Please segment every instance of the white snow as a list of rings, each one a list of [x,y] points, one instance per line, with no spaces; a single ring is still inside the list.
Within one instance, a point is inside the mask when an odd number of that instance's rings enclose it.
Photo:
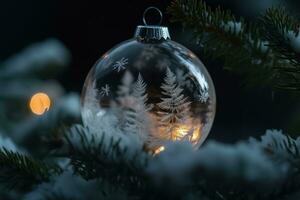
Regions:
[[[0,149],[4,148],[8,150],[14,151],[18,151],[19,150],[11,139],[5,136],[4,135],[0,130]]]
[[[189,171],[193,168],[198,161],[195,153],[191,145],[187,142],[180,141],[182,142],[178,142],[170,143],[165,146],[165,150],[155,157],[155,159],[149,162],[149,165],[146,170],[147,172],[156,184],[163,184],[164,178],[169,179],[171,183],[183,183],[189,181],[187,176]]]
[[[282,130],[277,130],[273,129],[275,130],[266,130],[266,131],[265,135],[261,136],[261,140],[259,141],[253,138],[250,138],[250,142],[255,145],[262,146],[260,147],[266,148],[272,151],[274,156],[289,157],[291,156],[291,153],[296,154],[296,151],[297,145],[299,149],[300,148],[300,144],[299,143],[300,139],[295,140],[289,136],[284,134],[283,134]],[[291,141],[292,145],[288,145]]]
[[[265,183],[268,179],[268,184],[273,187],[277,187],[285,176],[285,168],[274,163],[265,155],[261,148],[257,148],[257,146],[244,143],[239,143],[235,145],[228,145],[215,142],[209,142],[208,144],[197,151],[193,150],[190,144],[181,142],[171,143],[165,147],[165,150],[158,155],[154,160],[150,162],[147,171],[157,184],[162,184],[164,180],[170,180],[171,183],[178,184],[184,184],[194,177],[189,176],[192,171],[197,170],[201,175],[201,171],[205,172],[205,174],[221,180],[228,181],[236,179],[254,184],[257,184],[258,188],[260,183]]]
[[[60,71],[70,63],[70,57],[71,59],[70,53],[66,48],[59,40],[55,39],[49,39],[39,43],[34,44],[30,46],[25,49],[20,53],[11,57],[3,63],[4,69],[1,71],[2,75],[14,77],[20,76],[24,77],[26,75],[30,75],[35,73],[44,71],[49,72],[49,71],[53,72]]]
[[[290,44],[295,51],[299,53],[300,53],[300,34],[297,34],[293,31],[287,31],[286,36],[289,39],[290,43]]]
[[[258,148],[254,148],[250,145],[241,143],[234,145],[230,145],[222,144],[214,142],[210,142],[201,150],[200,150],[198,155],[201,160],[201,165],[208,170],[213,171],[216,173],[222,173],[227,178],[238,178],[240,177],[250,182],[254,181],[263,182],[263,180],[268,179],[272,183],[273,181],[276,182],[281,179],[279,171],[274,163]]]
[[[227,32],[229,32],[233,34],[239,34],[242,30],[242,23],[240,22],[229,21],[225,23],[223,23],[224,30]]]
[[[71,116],[75,118],[79,118],[80,116],[80,96],[76,93],[69,93],[61,98],[59,102],[60,104],[60,112],[64,113],[64,115]]]
[[[129,133],[125,135],[122,131],[112,125],[110,118],[107,118],[108,123],[98,123],[100,128],[99,129],[93,128],[95,129],[89,129],[88,127],[84,127],[80,125],[76,125],[72,126],[69,132],[69,138],[72,142],[72,144],[76,146],[76,148],[83,150],[85,145],[93,146],[99,150],[99,156],[105,152],[100,152],[102,150],[109,153],[110,158],[116,161],[121,159],[122,160],[126,159],[130,160],[134,156],[136,152],[141,152],[140,154],[142,155],[143,142],[142,144],[135,135]],[[119,146],[121,150],[126,150],[122,156],[123,157],[114,157],[116,156],[112,145],[119,141]],[[86,140],[82,142],[82,139],[78,133],[84,133]],[[102,147],[100,150],[98,145],[103,140]]]
[[[253,39],[250,34],[248,38],[249,39],[249,43],[255,47],[253,48],[255,48],[259,49],[262,53],[266,53],[269,48],[269,46],[268,48],[269,43],[268,41],[258,40],[253,40]],[[255,60],[255,59],[251,62],[255,64],[260,64],[261,62],[261,60]]]
[[[26,101],[34,94],[41,91],[47,94],[51,97],[52,100],[60,97],[65,93],[64,89],[60,83],[58,81],[54,80],[28,80],[20,82],[20,80],[9,80],[4,81],[0,81],[0,95],[2,98],[11,99],[16,99]]]
[[[34,190],[26,195],[23,200],[46,200],[48,195],[50,196],[54,194],[56,195],[60,195],[65,198],[70,199],[96,199],[102,196],[101,192],[102,188],[98,186],[96,180],[87,181],[69,171],[67,171],[57,177],[55,177],[48,183],[44,183],[40,185]]]
[[[261,52],[264,52],[262,53],[268,52],[266,51],[270,48],[268,46],[269,42],[267,41],[261,41],[260,43],[260,47],[259,45]]]

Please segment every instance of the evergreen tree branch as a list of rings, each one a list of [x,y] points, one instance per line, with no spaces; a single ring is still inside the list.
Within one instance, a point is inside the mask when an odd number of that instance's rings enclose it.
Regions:
[[[44,182],[49,181],[49,178],[53,175],[60,174],[62,170],[57,166],[55,165],[49,165],[39,161],[35,160],[28,156],[22,155],[16,152],[11,151],[4,148],[0,149],[0,183],[9,189],[16,189],[25,190],[29,189],[34,185]]]
[[[278,190],[277,199],[279,196],[283,197],[298,191],[298,186],[300,183],[300,147],[299,138],[296,140],[286,134],[282,134],[282,131],[272,130],[273,131],[267,130],[266,135],[262,136],[260,141],[258,143],[273,160],[277,163],[284,163],[290,168],[290,172],[288,173],[288,177],[286,178],[281,190]]]
[[[283,59],[288,60],[291,65],[285,65],[277,67],[280,72],[284,74],[285,79],[283,83],[279,86],[283,88],[288,88],[292,90],[299,90],[300,86],[300,52],[296,50],[293,46],[294,41],[299,35],[299,30],[300,26],[297,19],[287,14],[285,9],[281,8],[271,8],[266,11],[265,15],[261,17],[262,26],[264,34],[264,38],[268,41],[268,46],[272,48],[275,54],[279,59]]]
[[[219,6],[215,9],[210,8],[203,0],[174,0],[168,10],[172,17],[172,21],[181,23],[184,27],[192,30],[198,43],[203,47],[202,49],[205,55],[210,58],[220,60],[224,62],[224,68],[234,72],[240,75],[246,80],[248,85],[263,84],[277,89],[292,90],[300,90],[298,83],[299,79],[292,70],[295,62],[291,63],[291,56],[278,56],[278,52],[275,50],[273,43],[269,44],[269,37],[263,37],[264,32],[258,25],[247,22],[242,18],[238,19],[228,10],[224,11]],[[288,18],[289,24],[286,26],[296,29],[295,22],[291,22],[291,18]],[[273,14],[269,12],[266,16]],[[290,73],[285,73],[290,70]],[[272,20],[278,20],[276,18]]]
[[[95,132],[78,125],[71,128],[65,137],[69,149],[67,157],[71,157],[71,163],[74,168],[75,173],[86,179],[90,183],[96,180],[100,180],[100,185],[108,183],[111,187],[118,187],[127,192],[130,197],[134,196],[138,199],[157,199],[163,196],[167,198],[182,197],[192,193],[195,197],[205,196],[211,199],[257,199],[272,199],[293,193],[298,190],[299,182],[298,172],[294,171],[299,167],[298,159],[300,146],[298,141],[277,131],[268,131],[261,141],[252,141],[252,143],[239,143],[235,145],[227,145],[219,143],[210,142],[202,148],[196,151],[187,143],[172,143],[165,146],[165,151],[153,157],[148,157],[141,148],[136,148],[132,139],[127,140],[127,135],[123,138],[117,137],[117,132],[112,135],[100,131]],[[176,191],[169,192],[175,187]]]
[[[81,126],[74,126],[65,137],[69,150],[68,154],[71,159],[71,163],[76,173],[82,176],[85,180],[95,179],[95,178],[115,184],[121,185],[130,188],[134,187],[136,189],[143,186],[143,170],[148,161],[141,149],[135,152],[129,152],[128,148],[123,146],[122,144],[121,138],[117,139],[109,136],[109,134],[95,134],[86,129]]]

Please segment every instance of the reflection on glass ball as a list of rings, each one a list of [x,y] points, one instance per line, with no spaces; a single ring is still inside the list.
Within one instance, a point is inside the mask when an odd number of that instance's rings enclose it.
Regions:
[[[203,142],[207,136],[210,130],[214,119],[216,100],[215,92],[213,83],[207,71],[201,61],[189,50],[174,41],[168,40],[157,43],[144,43],[140,42],[135,39],[131,39],[120,44],[108,52],[98,60],[87,76],[84,86],[82,96],[82,116],[84,125],[97,131],[103,131],[108,134],[128,134],[136,136],[144,145],[148,151],[156,152],[163,149],[166,142],[178,140],[183,140],[190,141],[195,147],[199,147]]]

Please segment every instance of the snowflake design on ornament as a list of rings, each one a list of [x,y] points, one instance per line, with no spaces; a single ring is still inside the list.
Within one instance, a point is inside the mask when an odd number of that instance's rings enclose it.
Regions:
[[[128,63],[128,58],[123,58],[125,57],[121,58],[118,62],[117,60],[113,66],[113,68],[115,71],[116,69],[118,73],[119,72],[127,68],[125,67]]]
[[[199,95],[197,95],[198,102],[199,101],[202,103],[206,103],[209,97],[208,91],[202,91],[202,93],[201,91]]]
[[[103,98],[105,96],[109,96],[110,92],[110,88],[108,84],[106,84],[103,88],[102,86],[100,90],[100,94]]]

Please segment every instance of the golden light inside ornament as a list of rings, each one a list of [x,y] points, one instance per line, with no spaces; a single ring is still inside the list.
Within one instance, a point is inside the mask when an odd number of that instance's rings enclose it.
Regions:
[[[191,124],[184,124],[182,125],[176,129],[175,128],[175,133],[176,137],[172,138],[173,141],[177,140],[181,140],[184,139],[189,141],[193,143],[197,142],[198,140],[201,136],[201,125]]]
[[[173,130],[173,137],[170,139],[173,141],[177,141],[184,140],[189,142],[193,144],[193,145],[197,145],[201,137],[201,130],[202,126],[196,123],[192,124],[193,123],[187,123],[179,126]],[[154,155],[156,155],[160,153],[165,150],[165,148],[164,146],[161,146],[154,148]],[[165,130],[161,129],[159,134],[163,134]]]
[[[202,125],[200,120],[187,119],[184,123],[183,123],[172,128],[170,135],[172,136],[169,139],[173,141],[184,140],[186,140],[194,144],[196,144],[200,138],[201,136]],[[166,128],[158,128],[158,136],[163,135],[164,135],[164,133],[169,131],[171,130],[166,130]],[[169,125],[172,126],[172,124]],[[164,137],[159,137],[162,138]]]
[[[31,98],[29,104],[30,108],[32,112],[33,113],[37,115],[42,115],[49,110],[49,109],[51,105],[51,101],[49,97],[46,93],[39,92],[39,93],[34,94]]]
[[[163,146],[161,146],[154,151],[154,155],[156,155],[160,153],[165,150],[165,147]]]

